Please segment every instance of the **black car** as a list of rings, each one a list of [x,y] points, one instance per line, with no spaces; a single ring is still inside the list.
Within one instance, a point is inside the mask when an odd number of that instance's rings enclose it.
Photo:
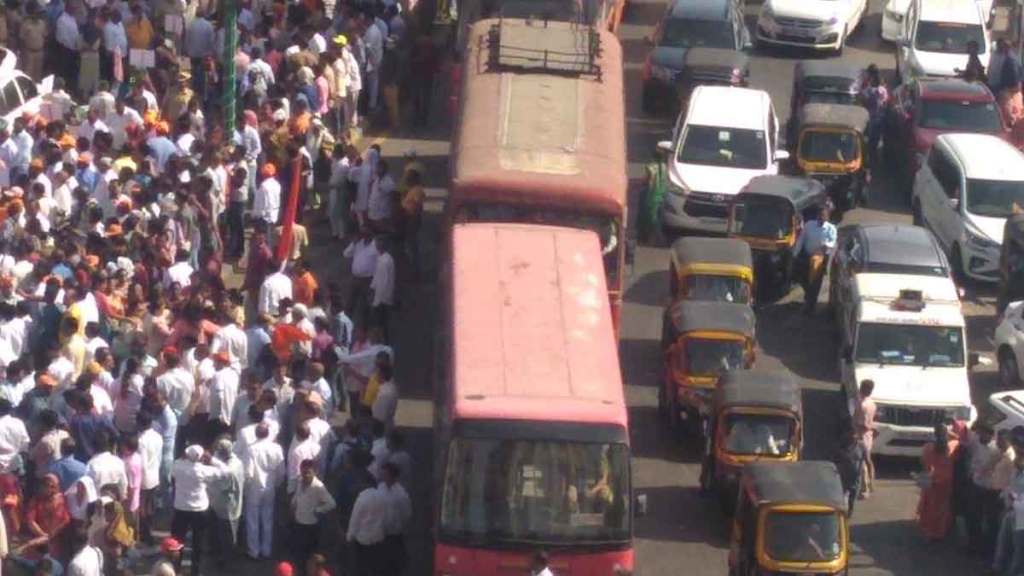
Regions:
[[[741,5],[735,0],[675,0],[670,3],[650,40],[653,47],[645,62],[643,77],[644,81],[642,102],[644,111],[649,113],[666,108],[673,112],[696,84],[746,85],[748,73],[748,59],[744,51],[751,46],[750,36],[745,24]]]

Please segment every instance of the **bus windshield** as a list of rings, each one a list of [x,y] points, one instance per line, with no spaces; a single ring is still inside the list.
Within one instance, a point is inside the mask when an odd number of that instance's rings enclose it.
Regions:
[[[532,545],[586,544],[624,542],[631,537],[629,505],[630,494],[629,449],[626,445],[535,440],[455,438],[450,445],[443,487],[440,529],[443,536],[456,539],[492,543],[524,543]]]

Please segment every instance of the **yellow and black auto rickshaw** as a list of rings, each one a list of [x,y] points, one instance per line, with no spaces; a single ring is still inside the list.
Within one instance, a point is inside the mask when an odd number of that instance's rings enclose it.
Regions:
[[[662,346],[664,361],[664,378],[659,390],[659,410],[675,432],[681,432],[684,420],[692,425],[690,430],[704,432],[702,424],[707,413],[713,390],[722,374],[735,370],[749,369],[754,361],[755,315],[747,304],[710,301],[680,300],[666,310],[663,327]]]
[[[672,246],[670,268],[670,293],[673,302],[680,299],[720,301],[749,305],[754,278],[750,246],[742,240],[727,238],[685,237],[675,241]]]
[[[801,108],[797,121],[791,154],[798,173],[812,177],[823,183],[835,207],[835,216],[838,220],[845,211],[867,203],[868,181],[865,136],[869,116],[865,108],[855,105],[810,103]]]
[[[709,432],[705,440],[705,451],[701,473],[702,490],[717,493],[725,509],[730,510],[736,501],[736,492],[743,467],[750,463],[763,460],[792,462],[799,458],[802,446],[803,422],[801,390],[789,372],[770,372],[738,371],[722,375],[715,390],[709,420]]]
[[[729,576],[794,575],[835,575],[847,572],[849,538],[847,520],[847,504],[835,464],[820,461],[774,462],[762,461],[748,464],[742,472],[732,528],[729,562]]]
[[[755,291],[755,300],[761,302],[784,296],[789,292],[792,281],[793,256],[791,252],[804,221],[815,217],[819,208],[827,202],[825,190],[821,183],[810,178],[774,175],[754,177],[736,196],[730,210],[727,231],[730,237],[745,241],[751,248],[754,267]]]

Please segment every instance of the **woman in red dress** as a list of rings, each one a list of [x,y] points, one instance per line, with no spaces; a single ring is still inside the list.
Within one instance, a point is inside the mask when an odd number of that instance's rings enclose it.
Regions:
[[[958,443],[956,439],[951,437],[946,424],[937,424],[934,429],[934,439],[923,447],[921,460],[924,471],[921,494],[917,510],[918,524],[925,538],[930,541],[937,541],[944,538],[952,525],[954,516],[952,503],[954,456]]]

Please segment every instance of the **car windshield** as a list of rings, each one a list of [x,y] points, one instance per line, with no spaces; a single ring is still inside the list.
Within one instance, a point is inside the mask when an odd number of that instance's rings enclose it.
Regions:
[[[967,54],[967,45],[969,41],[976,41],[979,47],[979,53],[984,54],[986,50],[986,43],[981,25],[975,24],[929,21],[920,20],[918,24],[915,40],[915,46],[918,50],[951,54]]]
[[[513,542],[547,545],[579,543],[626,542],[630,537],[630,506],[629,450],[626,445],[595,443],[508,439],[456,438],[450,444],[443,486],[440,528],[443,535],[451,538],[492,543]]]
[[[793,419],[778,415],[742,414],[730,414],[726,417],[724,449],[730,454],[747,455],[783,456],[790,454],[793,423]]]
[[[767,169],[767,148],[764,131],[697,125],[690,124],[686,129],[683,143],[680,149],[677,160],[682,163],[745,169]]]
[[[769,512],[765,520],[764,530],[765,552],[772,558],[778,561],[801,562],[810,563],[832,561],[839,557],[842,549],[840,515],[836,512],[774,512]]]
[[[751,199],[736,203],[734,211],[734,232],[739,235],[760,238],[766,238],[775,240],[784,238],[791,232],[794,212],[791,204],[784,201],[755,200]]]
[[[1024,181],[1011,181],[967,179],[966,210],[971,213],[980,216],[1003,218],[1008,218],[1016,212],[1024,209]]]
[[[872,323],[862,323],[859,327],[856,351],[856,361],[864,363],[894,364],[903,365],[955,367],[964,365],[964,348],[962,327],[952,327]]]
[[[693,300],[730,302],[744,304],[749,303],[750,297],[749,285],[740,278],[727,276],[690,274],[686,279],[685,290],[685,298]]]
[[[734,340],[691,338],[686,341],[685,350],[687,362],[688,374],[692,376],[718,376],[724,373],[742,368],[744,359],[744,346],[742,341]]]
[[[732,24],[726,20],[717,21],[676,18],[669,18],[664,23],[660,46],[685,48],[696,47],[705,47],[735,50],[736,46]]]
[[[805,130],[800,138],[799,155],[801,159],[811,162],[830,162],[847,163],[859,159],[858,133],[848,131],[827,131]]]
[[[1002,124],[999,112],[994,102],[975,102],[923,100],[920,107],[919,125],[924,128],[948,131],[961,131],[991,133],[1002,131]]]

